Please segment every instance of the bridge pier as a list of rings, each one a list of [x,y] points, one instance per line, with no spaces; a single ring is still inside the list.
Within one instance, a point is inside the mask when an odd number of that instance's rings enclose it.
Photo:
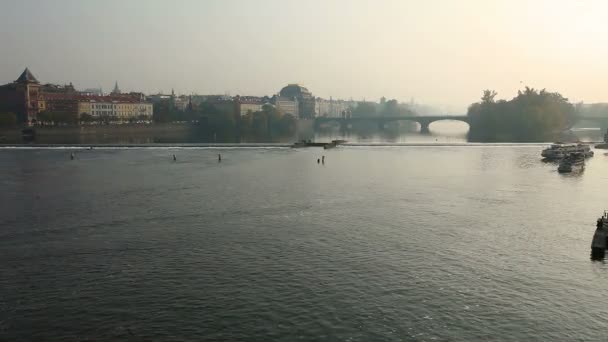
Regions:
[[[430,128],[429,130],[430,122],[426,121],[419,121],[420,127],[421,125],[420,132],[422,134],[430,134]]]

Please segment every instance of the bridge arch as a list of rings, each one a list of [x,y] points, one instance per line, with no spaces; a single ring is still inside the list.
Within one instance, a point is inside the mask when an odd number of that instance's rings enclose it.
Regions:
[[[388,123],[398,121],[404,121],[417,122],[420,127],[419,131],[422,133],[430,133],[430,125],[437,121],[451,120],[454,121],[461,121],[468,124],[468,117],[463,115],[443,115],[439,116],[404,116],[382,117],[375,116],[365,117],[319,117],[315,119],[314,124],[315,128],[319,128],[324,124],[333,122],[337,122],[343,130],[356,122],[373,122],[377,124],[379,128],[383,128]]]
[[[440,118],[442,119],[433,120],[428,122],[427,127],[427,128],[430,133],[431,126],[435,124],[436,123],[453,122],[463,123],[466,125],[467,133],[470,129],[470,124],[468,120],[464,120],[459,118]]]

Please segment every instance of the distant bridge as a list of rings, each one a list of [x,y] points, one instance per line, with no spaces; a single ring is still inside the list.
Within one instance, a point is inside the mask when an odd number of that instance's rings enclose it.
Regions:
[[[410,121],[417,122],[421,126],[420,133],[428,133],[430,132],[429,128],[430,124],[436,121],[449,120],[453,120],[465,122],[469,125],[469,118],[465,115],[447,115],[425,116],[413,116],[391,116],[357,117],[317,117],[314,122],[315,128],[319,128],[323,123],[336,122],[340,124],[341,129],[346,130],[352,123],[359,122],[370,122],[377,123],[380,128],[384,128],[387,123],[397,121]]]

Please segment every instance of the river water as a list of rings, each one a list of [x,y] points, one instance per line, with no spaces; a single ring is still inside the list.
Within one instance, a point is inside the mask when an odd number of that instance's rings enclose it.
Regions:
[[[588,260],[595,220],[607,207],[608,157],[599,149],[580,175],[559,175],[554,164],[540,162],[541,145],[489,145],[485,146],[375,146],[340,147],[332,150],[275,148],[146,148],[81,150],[77,149],[0,149],[0,341],[86,340],[257,341],[606,341],[608,267],[603,263]],[[325,154],[325,165],[316,163]]]

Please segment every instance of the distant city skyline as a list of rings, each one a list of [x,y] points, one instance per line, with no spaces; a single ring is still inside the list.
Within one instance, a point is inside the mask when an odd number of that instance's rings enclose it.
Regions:
[[[599,0],[556,2],[545,0],[530,2],[522,0],[498,1],[467,0],[459,1],[440,0],[429,2],[394,0],[365,1],[361,0],[313,0],[305,2],[266,0],[253,1],[183,0],[176,4],[157,0],[86,2],[71,0],[4,2],[0,16],[0,44],[3,48],[3,61],[0,67],[0,84],[14,81],[25,67],[29,67],[42,82],[73,83],[78,89],[99,88],[109,92],[117,81],[123,91],[142,91],[149,94],[174,91],[184,94],[274,95],[284,84],[295,83],[306,85],[316,96],[360,100],[364,98],[377,101],[382,96],[438,106],[454,112],[464,112],[469,104],[479,99],[483,89],[495,89],[499,98],[510,98],[526,85],[560,92],[573,101],[604,102],[608,101],[608,65],[604,62],[608,47],[604,42],[608,32],[603,16],[608,10],[608,4]]]

